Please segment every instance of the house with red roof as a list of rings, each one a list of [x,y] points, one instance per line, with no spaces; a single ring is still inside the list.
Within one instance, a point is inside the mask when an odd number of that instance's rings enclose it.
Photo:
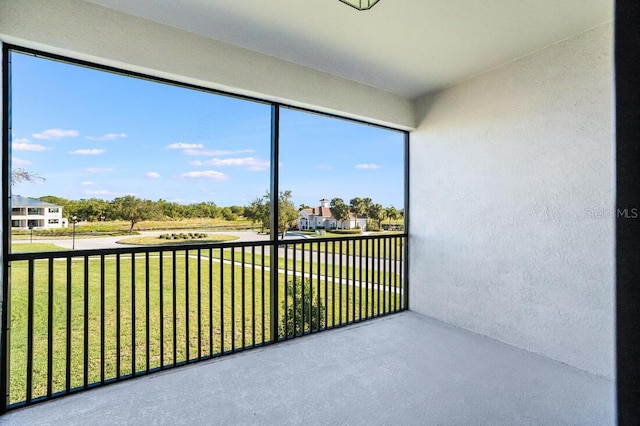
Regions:
[[[366,231],[367,220],[366,216],[357,215],[350,211],[348,220],[337,220],[333,214],[329,205],[330,201],[327,198],[320,200],[321,205],[313,208],[307,208],[299,210],[298,227],[301,230],[308,230],[323,229],[327,230],[334,229],[354,229],[359,228],[363,231]]]

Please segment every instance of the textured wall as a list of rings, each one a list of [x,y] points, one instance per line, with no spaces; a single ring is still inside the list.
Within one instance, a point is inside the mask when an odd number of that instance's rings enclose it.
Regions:
[[[176,29],[78,0],[1,0],[0,5],[0,40],[63,55],[203,86],[295,105],[409,129],[415,125],[410,100],[358,83],[262,54]]]
[[[417,102],[420,126],[411,136],[411,213],[411,309],[419,312],[612,379],[613,375],[614,333],[614,199],[612,107],[612,26],[608,23]]]

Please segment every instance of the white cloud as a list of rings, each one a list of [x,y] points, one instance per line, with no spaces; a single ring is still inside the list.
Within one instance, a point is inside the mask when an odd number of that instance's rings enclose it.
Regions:
[[[220,159],[216,158],[209,160],[205,161],[204,164],[216,166],[226,166],[247,167],[248,170],[257,171],[263,170],[267,170],[270,164],[269,161],[257,159],[253,157],[246,157],[242,158],[234,158]]]
[[[111,193],[110,191],[106,190],[85,190],[84,193],[88,195],[107,195]]]
[[[99,137],[94,137],[90,136],[86,137],[86,139],[94,141],[103,141],[112,140],[120,138],[125,138],[128,136],[124,133],[109,133]]]
[[[172,149],[183,149],[187,150],[192,149],[199,149],[203,148],[203,144],[194,144],[184,143],[180,142],[182,143],[176,143],[168,145],[167,148]]]
[[[185,155],[196,156],[220,156],[236,154],[250,153],[254,151],[250,149],[232,151],[228,150],[207,150],[191,148],[187,148],[183,151]],[[202,146],[199,147],[202,148]]]
[[[181,175],[182,178],[195,179],[201,178],[202,179],[224,180],[228,177],[223,173],[211,170],[205,171],[194,171],[185,173]]]
[[[156,172],[149,172],[145,173],[145,175],[146,177],[155,179],[160,177],[160,174]]]
[[[334,168],[333,166],[326,164],[320,164],[316,166],[316,169],[325,170],[333,170]]]
[[[103,153],[106,151],[103,149],[99,149],[93,148],[95,149],[80,149],[73,151],[69,151],[70,154],[83,155],[98,155]]]
[[[96,182],[90,181],[85,181],[81,182],[81,185],[86,186],[91,186],[96,184]]]
[[[48,150],[49,148],[46,147],[41,145],[28,143],[27,142],[23,143],[18,142],[20,143],[13,142],[11,146],[12,150],[17,151],[26,151],[39,152]]]
[[[355,167],[356,169],[369,170],[379,169],[383,167],[382,166],[377,164],[357,164]]]
[[[12,166],[16,166],[20,167],[30,165],[32,164],[32,162],[27,160],[21,159],[16,157],[12,157]]]
[[[29,141],[29,139],[27,138],[18,138],[16,139],[12,139],[12,142],[13,144],[18,143],[28,143]]]
[[[91,168],[86,168],[85,171],[91,173],[95,173],[110,172],[114,170],[112,168],[104,167],[95,167]]]
[[[66,130],[56,128],[52,129],[45,130],[39,133],[36,133],[32,135],[35,139],[59,139],[67,137],[77,137],[80,133],[76,130]]]

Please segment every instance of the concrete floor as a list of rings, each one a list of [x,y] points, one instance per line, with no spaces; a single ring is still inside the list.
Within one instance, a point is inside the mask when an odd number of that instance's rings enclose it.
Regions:
[[[0,425],[61,425],[166,424],[170,425],[231,424],[322,424],[483,425],[606,425],[615,423],[613,382],[475,334],[449,326],[409,311],[357,325],[112,385],[12,412],[0,418]]]

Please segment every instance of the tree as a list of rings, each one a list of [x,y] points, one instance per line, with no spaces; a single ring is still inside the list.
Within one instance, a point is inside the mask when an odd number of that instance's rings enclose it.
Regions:
[[[231,208],[227,207],[223,207],[221,211],[222,216],[225,220],[229,221],[233,221],[237,220],[237,215],[233,212]]]
[[[381,222],[384,218],[385,211],[381,204],[372,204],[369,208],[367,212],[368,217],[377,221],[378,227],[379,229],[381,226]]]
[[[109,202],[96,198],[89,199],[82,199],[73,203],[71,211],[68,213],[73,213],[71,216],[75,215],[80,218],[87,221],[93,221],[100,220],[101,217],[106,216],[106,213],[109,209]]]
[[[244,216],[244,207],[242,206],[232,205],[234,206],[230,206],[231,211],[237,216]]]
[[[156,204],[149,200],[143,200],[137,197],[128,194],[127,196],[115,198],[111,203],[111,211],[110,217],[128,221],[130,224],[130,228],[129,232],[131,233],[135,224],[141,221],[154,219],[158,217],[160,213],[157,208]]]
[[[344,202],[341,198],[333,198],[330,203],[330,208],[332,213],[336,220],[341,221],[341,228],[344,228],[344,221],[349,219],[349,208]]]
[[[278,208],[279,214],[277,226],[277,230],[283,239],[286,232],[291,225],[298,217],[298,213],[291,199],[293,193],[289,190],[280,192],[278,199]],[[262,222],[262,232],[264,228],[270,226],[270,193],[267,191],[263,197],[254,199],[244,210],[245,217],[255,222]]]
[[[292,196],[292,192],[289,190],[281,191],[278,198],[278,231],[282,236],[284,238],[286,232],[291,225],[298,217],[298,211],[295,206],[291,200]]]
[[[19,183],[25,182],[34,183],[45,181],[46,179],[34,173],[27,171],[23,168],[20,168],[12,170],[11,175],[11,185],[13,186]]]
[[[252,221],[252,223],[261,223],[261,232],[264,232],[265,227],[268,227],[270,219],[269,216],[269,205],[268,192],[266,196],[255,198],[250,204],[251,205],[245,207],[244,212],[244,216],[248,219]]]
[[[326,310],[316,292],[313,291],[313,287],[308,279],[303,281],[298,278],[287,282],[287,298],[281,302],[281,309],[279,323],[279,337],[293,336],[303,334],[304,332],[318,330],[325,326],[326,320]]]
[[[386,217],[389,219],[389,223],[390,225],[392,220],[397,220],[399,215],[398,211],[397,210],[394,206],[390,206],[390,207],[385,208],[385,213]]]

